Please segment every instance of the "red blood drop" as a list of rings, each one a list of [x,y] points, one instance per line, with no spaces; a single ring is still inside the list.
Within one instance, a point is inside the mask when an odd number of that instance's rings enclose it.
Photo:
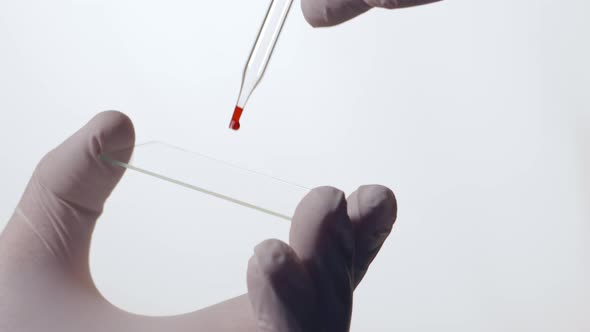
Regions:
[[[236,131],[240,129],[240,119],[243,112],[243,108],[236,106],[236,107],[232,116],[232,117],[229,128]]]

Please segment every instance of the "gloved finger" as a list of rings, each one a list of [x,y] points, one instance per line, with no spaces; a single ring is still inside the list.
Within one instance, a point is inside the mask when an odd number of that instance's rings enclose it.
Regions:
[[[364,0],[302,0],[302,9],[304,16],[308,23],[314,27],[323,27],[336,25],[351,19],[367,11],[371,8]]]
[[[302,0],[302,8],[304,16],[308,22],[315,27],[320,27],[333,26],[349,20],[365,12],[374,7],[386,8],[391,9],[415,6],[435,2],[441,0]]]
[[[353,281],[352,268],[354,249],[354,242],[352,225],[347,212],[347,204],[344,193],[334,188],[323,187],[312,190],[301,202],[297,208],[293,218],[290,233],[290,244],[302,261],[310,276],[316,290],[317,306],[321,320],[321,326],[317,326],[315,330],[328,331],[349,331],[353,291]]]
[[[247,278],[248,293],[253,309],[258,331],[264,332],[279,331],[283,332],[308,331],[315,331],[313,324],[315,307],[312,284],[301,262],[292,248],[288,245],[278,240],[267,240],[256,247],[254,255],[249,262]]]
[[[36,168],[2,240],[11,242],[13,247],[18,248],[18,252],[25,253],[39,259],[57,261],[60,265],[78,272],[87,270],[87,261],[91,234],[96,220],[101,213],[105,202],[124,172],[124,168],[112,166],[100,159],[102,153],[127,149],[120,158],[130,159],[131,148],[134,144],[134,130],[131,120],[122,113],[111,111],[98,114],[90,122],[43,158]]]
[[[355,246],[354,265],[354,278],[355,288],[361,282],[367,271],[370,265],[378,253],[391,231],[395,222],[397,215],[397,203],[394,193],[389,189],[383,186],[375,185],[370,186],[362,186],[348,198],[348,214],[351,220],[353,228]]]
[[[377,7],[391,9],[402,8],[416,6],[430,3],[439,1],[441,0],[364,0],[369,6],[373,7]]]

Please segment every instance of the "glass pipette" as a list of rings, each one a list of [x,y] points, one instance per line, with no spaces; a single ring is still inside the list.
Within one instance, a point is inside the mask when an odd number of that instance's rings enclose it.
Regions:
[[[245,106],[252,93],[261,80],[264,74],[291,7],[293,0],[272,0],[257,38],[244,69],[241,87],[238,99],[230,124],[230,128],[234,130],[239,130],[240,126],[240,119]]]

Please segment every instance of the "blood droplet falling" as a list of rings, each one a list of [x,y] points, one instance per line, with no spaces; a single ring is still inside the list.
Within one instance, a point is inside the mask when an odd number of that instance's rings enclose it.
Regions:
[[[236,131],[240,129],[240,119],[243,112],[243,108],[236,106],[236,107],[232,116],[232,117],[229,128]]]

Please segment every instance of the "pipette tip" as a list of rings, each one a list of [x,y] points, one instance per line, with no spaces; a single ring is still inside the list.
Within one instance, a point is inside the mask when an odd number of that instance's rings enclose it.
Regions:
[[[244,109],[236,105],[236,107],[232,116],[231,122],[230,123],[229,128],[236,131],[240,129],[240,120],[243,110]]]

